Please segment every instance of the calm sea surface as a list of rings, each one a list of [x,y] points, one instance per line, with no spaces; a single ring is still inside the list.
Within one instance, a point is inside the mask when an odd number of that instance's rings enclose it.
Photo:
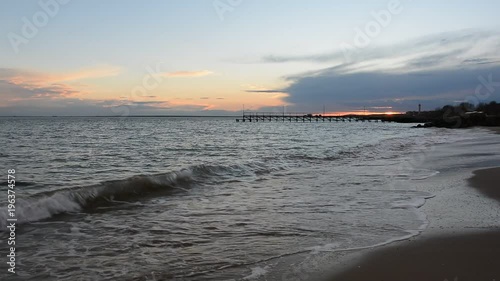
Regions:
[[[409,129],[407,124],[347,122],[331,123],[238,123],[232,118],[61,118],[0,118],[0,163],[6,178],[7,169],[16,169],[16,185],[18,225],[17,236],[17,279],[7,274],[5,262],[1,261],[0,280],[21,280],[220,280],[250,278],[249,272],[276,259],[302,253],[366,247],[417,234],[428,223],[418,209],[430,195],[394,183],[396,179],[421,180],[436,174],[433,170],[415,168],[413,154],[434,144],[450,141],[450,131]],[[5,229],[7,211],[2,203],[0,226]],[[8,245],[2,242],[0,252],[6,253]],[[1,193],[2,202],[6,201],[6,186]],[[2,231],[0,240],[4,242],[8,234]],[[254,271],[254,275],[265,275],[265,271]]]

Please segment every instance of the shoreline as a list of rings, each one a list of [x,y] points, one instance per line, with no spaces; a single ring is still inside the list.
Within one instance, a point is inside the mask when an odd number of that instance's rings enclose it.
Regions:
[[[458,234],[453,234],[418,238],[377,249],[355,262],[351,266],[327,279],[333,281],[372,281],[376,280],[393,281],[437,281],[452,280],[489,281],[498,280],[500,276],[500,270],[498,266],[500,259],[498,252],[500,248],[500,229],[487,231]]]
[[[494,167],[492,168],[476,170],[472,173],[475,175],[468,180],[468,181],[472,187],[478,190],[483,193],[483,194],[500,202],[500,189],[498,185],[500,178],[500,167]]]
[[[337,265],[337,269],[324,280],[335,281],[373,281],[377,280],[392,281],[433,281],[456,280],[487,281],[500,280],[500,238],[500,226],[498,219],[500,212],[496,209],[500,200],[500,190],[497,186],[500,178],[500,168],[497,163],[496,166],[472,166],[464,168],[466,170],[457,187],[443,191],[436,188],[438,196],[436,200],[427,201],[423,208],[431,221],[430,226],[419,235],[403,241],[357,253]],[[489,131],[500,135],[500,129],[496,128]],[[436,185],[442,184],[447,180],[445,175]]]
[[[500,134],[500,127],[485,127],[485,128],[494,132],[498,134]]]
[[[474,175],[475,171],[500,167],[500,136],[489,128],[478,128],[459,130],[435,129],[437,134],[441,134],[445,137],[440,141],[420,146],[411,153],[406,155],[400,165],[411,165],[415,173],[426,172],[433,172],[431,177],[419,177],[413,176],[398,178],[389,188],[422,192],[430,195],[422,206],[416,206],[415,212],[424,225],[425,229],[409,228],[407,233],[418,232],[418,234],[389,240],[385,243],[361,248],[343,248],[327,250],[314,253],[309,252],[279,259],[272,262],[249,268],[248,275],[256,269],[265,269],[266,273],[253,280],[342,281],[364,281],[398,281],[413,280],[418,281],[437,280],[460,281],[464,280],[481,281],[480,275],[475,275],[470,279],[466,273],[473,272],[472,265],[466,266],[467,259],[492,261],[489,257],[481,258],[482,252],[474,252],[475,249],[496,249],[496,255],[500,254],[500,247],[492,237],[500,237],[500,211],[497,200],[484,195],[479,189],[472,187],[469,181]],[[431,265],[425,264],[427,257],[433,257],[436,250],[441,254],[435,258],[451,262],[449,268],[459,268],[465,271],[453,270],[455,276],[432,278],[424,278],[412,279],[411,268],[417,268],[424,273],[432,269]],[[408,276],[390,278],[390,275],[380,275],[370,272],[363,276],[346,274],[357,274],[360,268],[372,264],[390,274],[396,267],[409,272]],[[486,244],[481,244],[481,238],[470,237],[483,237],[488,240]],[[420,258],[410,259],[418,253],[421,252]],[[392,266],[403,260],[402,266]],[[449,252],[457,247],[462,251]],[[479,270],[488,274],[488,268]],[[456,246],[464,243],[469,246],[463,247]],[[500,276],[493,271],[498,281]],[[455,258],[462,255],[462,261]],[[416,265],[426,266],[424,270]],[[376,264],[380,259],[385,262]],[[378,253],[385,253],[381,258]],[[436,265],[436,270],[442,269]]]

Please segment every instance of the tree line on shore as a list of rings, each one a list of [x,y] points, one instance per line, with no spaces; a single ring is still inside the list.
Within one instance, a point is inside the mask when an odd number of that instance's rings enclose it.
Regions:
[[[416,127],[435,127],[458,128],[464,128],[476,126],[500,126],[500,104],[495,101],[488,103],[481,103],[477,105],[469,103],[462,103],[458,105],[447,105],[441,108],[438,108],[433,111],[417,112],[409,112],[405,115],[412,117],[415,122],[425,123],[425,125],[420,125]]]

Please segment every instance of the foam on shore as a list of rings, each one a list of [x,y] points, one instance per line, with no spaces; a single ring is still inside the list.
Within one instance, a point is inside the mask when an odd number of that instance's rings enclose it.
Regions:
[[[429,221],[429,226],[420,236],[385,247],[352,253],[334,265],[335,278],[327,280],[372,280],[376,279],[391,280],[458,280],[498,280],[500,276],[498,253],[500,246],[497,239],[500,234],[500,210],[498,206],[500,192],[497,185],[500,179],[500,168],[490,168],[500,165],[500,136],[481,129],[463,130],[463,134],[475,134],[476,138],[455,143],[436,146],[432,154],[427,157],[425,166],[438,169],[441,173],[431,179],[417,183],[416,189],[433,193],[435,197],[427,201],[422,208]]]

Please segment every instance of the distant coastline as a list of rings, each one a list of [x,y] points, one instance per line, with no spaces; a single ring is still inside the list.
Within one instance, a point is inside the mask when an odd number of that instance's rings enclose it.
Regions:
[[[20,116],[12,115],[3,115],[5,116],[0,116],[0,118],[61,118],[119,118],[233,118],[240,117],[237,115],[131,115],[127,116],[111,115],[56,115],[51,116],[45,115],[46,116],[38,115],[18,115]]]
[[[428,128],[432,127],[447,128],[468,128],[477,126],[490,127],[500,127],[500,103],[493,101],[487,104],[474,105],[469,103],[462,103],[455,106],[449,105],[430,111],[410,111],[403,114],[381,114],[359,115],[348,115],[348,117],[358,118],[368,120],[380,120],[386,122],[411,123],[420,124],[413,128]]]
[[[408,112],[402,116],[398,117],[399,121],[403,121],[407,119],[413,123],[425,123],[424,125],[416,126],[417,128],[424,127],[457,128],[466,128],[478,126],[491,127],[500,127],[500,104],[494,101],[488,104],[483,104],[475,105],[468,103],[462,103],[456,106],[447,105],[432,111],[420,112]]]
[[[411,111],[400,114],[387,114],[383,113],[377,114],[353,114],[334,116],[360,120],[418,124],[413,128],[429,128],[433,127],[446,128],[468,128],[477,126],[490,127],[500,127],[500,103],[493,101],[487,104],[474,105],[469,103],[462,103],[455,106],[449,105],[430,111]],[[68,115],[39,116],[35,115],[31,116],[0,116],[0,118],[96,118],[238,118],[242,115],[230,114],[232,115],[129,115],[125,116],[111,115],[72,116]],[[307,116],[317,117],[321,118],[322,114],[307,114]]]

